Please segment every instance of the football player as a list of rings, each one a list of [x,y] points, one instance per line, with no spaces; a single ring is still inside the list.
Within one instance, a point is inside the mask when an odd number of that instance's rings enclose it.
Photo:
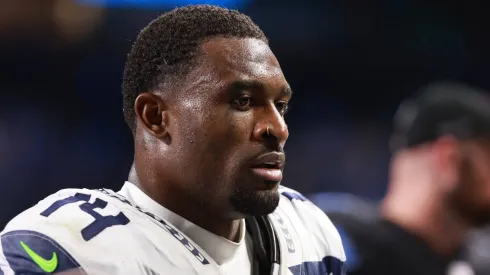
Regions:
[[[108,190],[66,189],[48,197],[10,221],[1,235],[0,274],[42,274],[63,272],[94,275],[103,274],[208,274],[239,275],[262,274],[341,274],[345,257],[339,234],[325,214],[299,193],[279,185],[282,179],[285,162],[284,146],[289,134],[284,118],[292,92],[263,32],[250,18],[236,11],[205,5],[198,5],[175,9],[157,18],[141,31],[128,56],[123,77],[124,115],[134,137],[134,162],[127,181],[118,192]]]

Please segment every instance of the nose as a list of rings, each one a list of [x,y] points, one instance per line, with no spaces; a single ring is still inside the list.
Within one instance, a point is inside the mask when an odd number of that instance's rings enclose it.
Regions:
[[[268,106],[261,115],[257,122],[255,126],[253,135],[255,139],[270,143],[274,142],[276,147],[278,145],[283,148],[287,140],[289,135],[288,128],[283,116],[279,112],[276,107],[272,103],[272,106]]]

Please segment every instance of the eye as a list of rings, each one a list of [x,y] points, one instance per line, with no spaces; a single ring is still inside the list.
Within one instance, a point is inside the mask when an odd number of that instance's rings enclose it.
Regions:
[[[276,107],[279,112],[280,113],[284,116],[287,112],[289,109],[288,103],[284,101],[279,101],[275,103],[275,105]]]
[[[237,109],[242,111],[246,111],[250,109],[252,104],[251,97],[246,95],[242,95],[237,99],[233,100],[232,105],[233,103],[233,107]]]

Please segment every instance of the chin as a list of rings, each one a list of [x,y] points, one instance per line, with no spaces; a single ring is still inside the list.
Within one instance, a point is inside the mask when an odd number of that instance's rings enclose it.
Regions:
[[[276,188],[268,190],[254,190],[236,189],[230,197],[230,202],[235,211],[244,215],[257,216],[267,215],[273,212],[277,208],[280,199],[280,195],[278,191],[276,185]]]

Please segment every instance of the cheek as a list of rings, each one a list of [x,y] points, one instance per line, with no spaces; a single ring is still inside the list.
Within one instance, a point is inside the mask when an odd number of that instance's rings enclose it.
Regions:
[[[240,175],[245,163],[248,162],[251,156],[249,144],[250,136],[249,125],[243,120],[237,118],[237,115],[232,112],[225,112],[218,116],[215,116],[209,124],[203,125],[203,132],[206,136],[201,153],[208,155],[206,158],[208,171],[213,171],[225,181],[233,181]]]
[[[244,145],[249,139],[249,124],[246,118],[249,114],[231,111],[226,108],[220,108],[220,109],[207,115],[202,117],[198,122],[196,131],[199,131],[205,139],[208,144],[213,144],[217,150],[231,149],[234,147],[239,147]]]
[[[208,143],[214,132],[218,130],[216,126],[216,114],[211,112],[202,106],[193,104],[187,104],[190,106],[185,106],[179,110],[177,117],[179,118],[175,126],[177,134],[175,138],[178,139],[177,142],[181,147],[195,149],[199,147],[200,145]]]
[[[230,112],[226,110],[215,110],[215,112],[204,112],[198,113],[195,109],[180,126],[179,137],[182,140],[177,144],[184,149],[189,150],[192,157],[204,161],[208,161],[213,163],[229,161],[232,156],[246,143],[246,138],[247,124],[239,120]]]

